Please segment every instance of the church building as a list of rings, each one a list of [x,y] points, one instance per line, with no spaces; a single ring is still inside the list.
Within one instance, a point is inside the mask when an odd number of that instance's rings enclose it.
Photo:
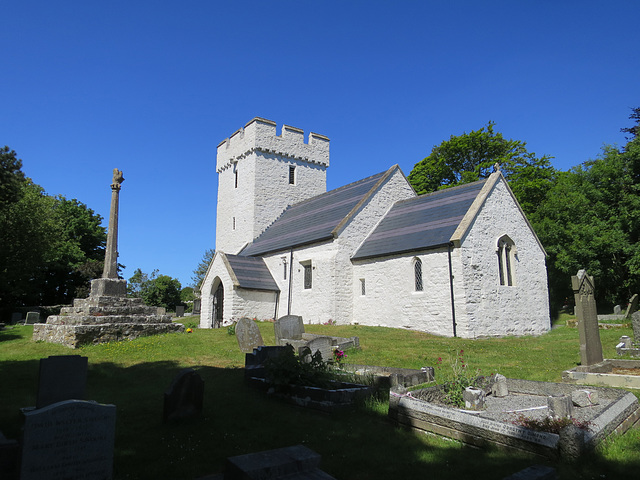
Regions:
[[[246,317],[268,320],[287,315],[301,315],[305,323],[357,324],[412,329],[445,336],[469,338],[512,335],[539,335],[550,329],[547,278],[544,249],[499,170],[481,181],[418,196],[398,166],[328,192],[326,190],[326,172],[329,165],[329,138],[311,132],[306,143],[303,130],[285,125],[277,136],[275,122],[256,117],[217,146],[218,192],[215,254],[201,288],[201,329],[218,327]]]

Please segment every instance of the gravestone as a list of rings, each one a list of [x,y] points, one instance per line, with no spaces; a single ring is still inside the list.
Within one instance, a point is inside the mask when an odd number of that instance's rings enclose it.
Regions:
[[[36,324],[40,322],[40,316],[39,312],[37,312],[31,311],[33,312],[28,312],[26,316],[25,325],[31,325]]]
[[[625,315],[626,318],[630,318],[632,314],[636,312],[638,309],[639,300],[639,296],[638,294],[634,294],[631,298],[626,312]]]
[[[594,289],[595,287],[593,277],[588,275],[585,270],[580,270],[576,276],[572,276],[572,288],[574,292],[576,309],[576,313],[578,324],[580,341],[581,369],[598,363],[603,362],[603,356],[598,324],[596,303],[594,295]]]
[[[83,400],[84,396],[87,378],[88,361],[87,357],[82,357],[78,355],[70,355],[66,356],[52,356],[40,360],[38,390],[36,402],[36,408],[39,409],[58,402],[66,400]]]
[[[295,340],[301,340],[304,332],[304,324],[301,316],[292,315],[288,315],[277,319],[274,325],[276,345],[283,345],[282,340],[288,339]]]
[[[164,394],[163,423],[167,423],[168,421],[185,419],[195,417],[201,415],[203,408],[204,382],[198,374],[191,368],[187,368],[180,371]]]
[[[22,443],[21,480],[45,480],[64,479],[107,480],[112,478],[116,409],[115,405],[102,405],[95,402],[76,400],[69,400],[50,405],[43,408],[25,412]]]
[[[179,306],[176,306],[176,317],[183,317],[185,312],[185,306],[181,305],[177,305]]]
[[[22,314],[19,312],[14,312],[13,314],[12,312],[11,323],[14,324],[18,323],[22,321]]]
[[[312,355],[319,351],[320,351],[323,361],[333,361],[333,342],[331,337],[325,336],[322,336],[314,338],[307,343],[307,346],[311,351]],[[305,347],[301,347],[299,351],[305,348]]]
[[[614,315],[620,315],[622,313],[622,309],[620,305],[615,305],[614,308]]]
[[[193,314],[195,315],[199,315],[201,312],[201,299],[194,299],[193,302]]]
[[[264,345],[264,342],[257,324],[251,319],[243,316],[237,323],[235,327],[235,332],[240,350],[244,353],[251,353],[254,349]]]
[[[635,342],[638,343],[640,342],[640,311],[637,311],[631,315],[633,333]]]

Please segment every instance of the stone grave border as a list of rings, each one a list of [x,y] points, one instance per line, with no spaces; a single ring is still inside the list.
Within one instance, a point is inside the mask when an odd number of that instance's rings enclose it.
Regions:
[[[521,426],[481,417],[477,413],[438,405],[408,395],[391,397],[388,416],[400,425],[458,440],[468,444],[480,447],[490,444],[517,450],[522,450],[545,457],[558,458],[561,454],[560,435],[534,431]],[[640,420],[640,406],[636,397],[631,393],[620,390],[598,387],[591,387],[602,396],[609,396],[616,399],[598,415],[591,419],[591,427],[584,437],[584,448],[592,448],[612,432],[622,434]],[[550,395],[568,395],[577,388],[572,385],[512,379],[507,379],[509,394]]]
[[[602,362],[588,366],[579,366],[573,369],[562,372],[562,378],[564,382],[582,385],[594,385],[610,387],[636,389],[640,389],[640,376],[616,374],[612,373],[613,368],[637,369],[640,370],[640,360],[606,359]]]

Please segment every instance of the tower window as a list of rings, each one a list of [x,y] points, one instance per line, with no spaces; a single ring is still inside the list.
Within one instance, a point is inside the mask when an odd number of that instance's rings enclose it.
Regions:
[[[234,180],[235,188],[238,188],[238,171],[236,168],[234,171],[235,178]]]
[[[361,288],[361,295],[364,296],[366,295],[366,289],[365,280],[363,277],[361,280],[360,278]]]
[[[232,229],[235,230],[236,228],[236,219],[234,216],[232,219]]]
[[[505,235],[498,240],[497,252],[498,258],[498,264],[500,285],[510,286],[514,286],[514,259],[516,254],[516,250],[514,242],[509,237]]]
[[[418,291],[423,291],[423,281],[422,262],[419,258],[415,258],[414,263],[414,273],[415,291],[420,292]]]
[[[295,171],[296,167],[294,166],[289,166],[289,184],[294,185],[295,183]]]

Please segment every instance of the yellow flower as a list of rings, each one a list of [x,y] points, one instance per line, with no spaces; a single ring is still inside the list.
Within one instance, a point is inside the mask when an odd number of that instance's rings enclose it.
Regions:
[[[191,328],[187,328],[186,331],[186,333],[192,333],[193,331],[193,329]]]

